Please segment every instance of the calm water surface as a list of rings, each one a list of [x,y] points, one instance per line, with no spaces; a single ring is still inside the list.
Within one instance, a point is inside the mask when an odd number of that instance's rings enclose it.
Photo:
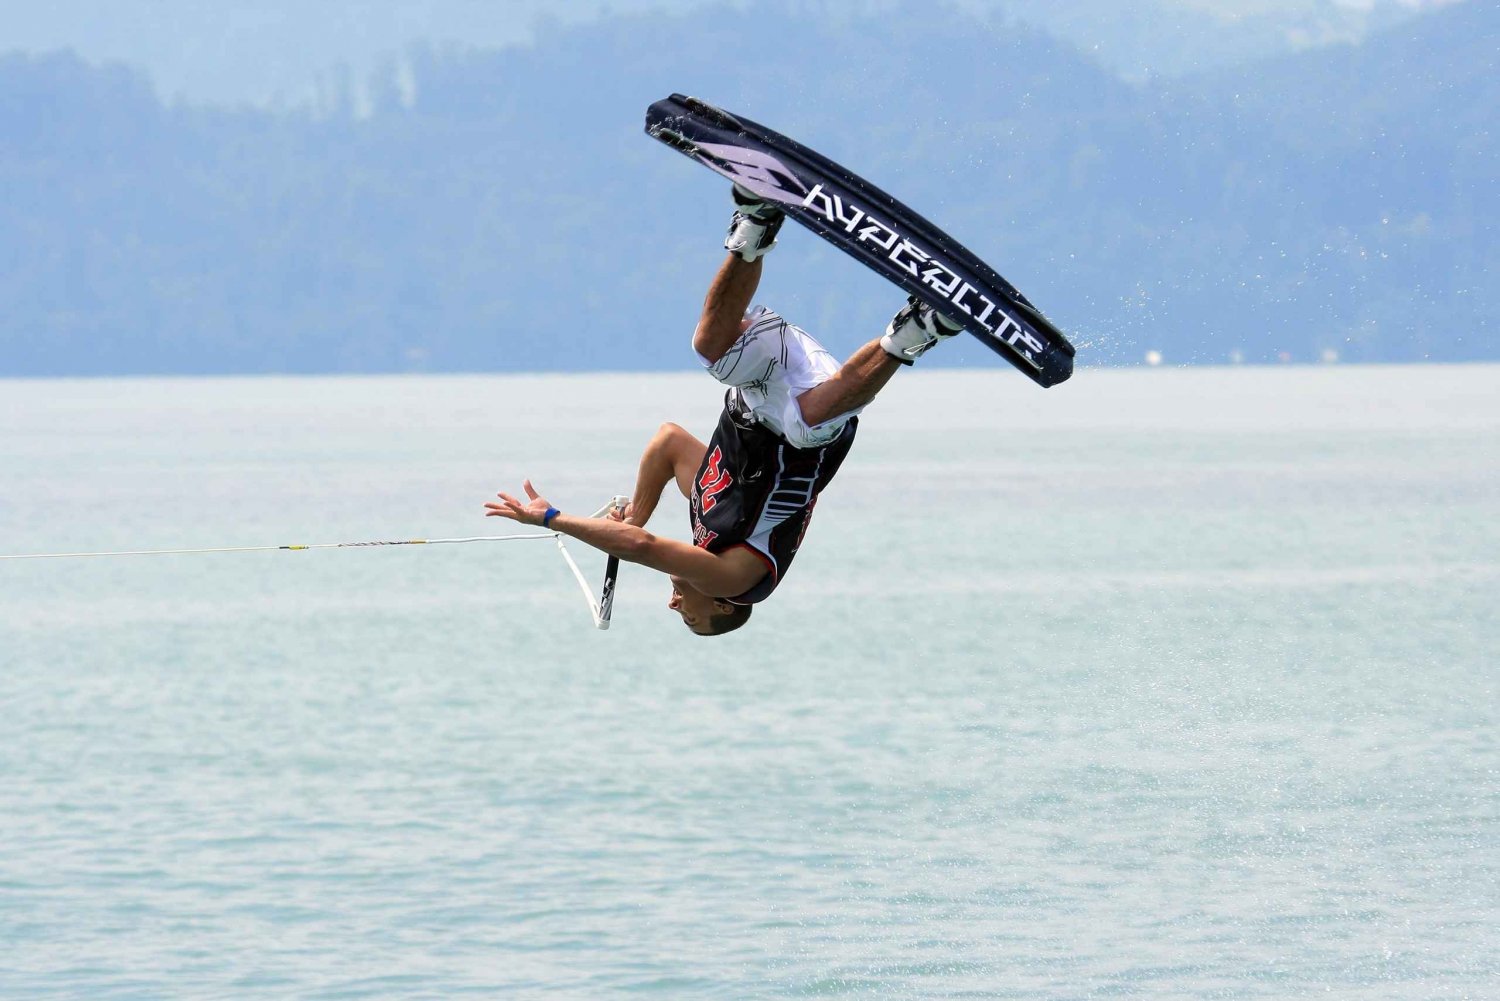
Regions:
[[[745,630],[717,641],[691,637],[665,608],[666,584],[638,567],[624,571],[612,631],[597,633],[557,553],[541,543],[69,561],[0,562],[0,997],[283,997],[1500,998],[1500,759],[1496,723],[1500,588],[1500,366],[1091,372],[1045,393],[1009,371],[904,373],[869,414],[785,584]],[[688,376],[0,382],[0,553],[281,544],[486,534],[507,527],[480,517],[483,500],[529,476],[564,510],[587,510],[630,485],[640,444],[664,418],[707,433],[718,407],[713,384]],[[685,503],[666,500],[653,528],[686,538]],[[572,546],[592,576],[603,561]]]

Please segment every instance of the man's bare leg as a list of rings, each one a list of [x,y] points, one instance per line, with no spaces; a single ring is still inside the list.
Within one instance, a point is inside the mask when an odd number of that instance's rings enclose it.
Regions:
[[[902,366],[901,362],[882,348],[880,340],[876,339],[863,346],[828,380],[800,395],[797,399],[804,423],[814,426],[869,404]]]
[[[940,315],[913,296],[905,307],[896,314],[883,337],[870,342],[858,350],[830,379],[799,396],[798,402],[804,422],[809,426],[816,426],[863,406],[872,401],[898,368],[910,363],[938,343],[956,336],[961,329],[961,324]]]
[[[646,525],[657,506],[666,484],[675,481],[684,498],[690,498],[694,479],[707,448],[703,442],[676,424],[664,423],[644,451],[639,464],[635,489],[631,501],[619,519],[641,527]]]
[[[749,263],[736,254],[730,253],[711,283],[704,303],[703,312],[693,338],[693,348],[711,364],[715,363],[727,353],[742,332],[742,321],[758,287],[762,271],[761,259]]]

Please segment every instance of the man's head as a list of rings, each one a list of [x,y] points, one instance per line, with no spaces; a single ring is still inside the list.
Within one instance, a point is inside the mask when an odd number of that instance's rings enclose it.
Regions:
[[[737,629],[748,620],[753,609],[752,605],[737,605],[724,599],[712,597],[693,587],[680,578],[672,576],[672,592],[668,607],[679,614],[687,628],[699,635],[719,635]]]

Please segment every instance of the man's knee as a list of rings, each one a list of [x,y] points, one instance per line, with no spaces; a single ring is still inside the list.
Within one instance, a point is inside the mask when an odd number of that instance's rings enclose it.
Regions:
[[[787,421],[783,436],[796,448],[807,448],[825,445],[839,434],[851,413],[846,412],[832,413],[812,409],[804,404],[805,394],[795,402],[800,421]]]
[[[716,364],[735,345],[750,324],[747,319],[742,318],[732,322],[724,320],[708,321],[701,322],[695,330],[692,343],[696,353],[710,365]]]
[[[666,422],[661,424],[652,442],[654,449],[667,456],[675,463],[679,461],[691,461],[695,464],[701,457],[706,446],[695,435],[673,422]]]

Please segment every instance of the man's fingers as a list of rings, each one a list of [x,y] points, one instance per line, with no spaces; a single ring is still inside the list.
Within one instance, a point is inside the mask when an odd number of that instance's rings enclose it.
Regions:
[[[521,515],[525,507],[515,498],[501,491],[497,496],[501,500],[497,502],[493,501],[486,502],[487,516],[498,516],[518,521],[522,520]]]
[[[531,509],[528,504],[504,492],[498,492],[499,503],[492,501],[486,503],[487,516],[499,516],[529,524],[528,513]],[[535,502],[541,498],[530,481],[526,480],[522,485],[530,501]]]

